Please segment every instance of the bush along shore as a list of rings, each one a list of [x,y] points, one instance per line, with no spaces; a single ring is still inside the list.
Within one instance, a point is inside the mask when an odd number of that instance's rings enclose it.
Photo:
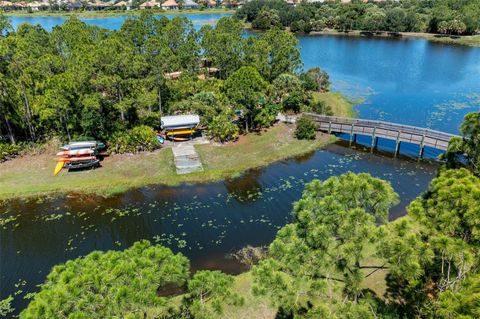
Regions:
[[[419,37],[441,43],[480,46],[480,35],[476,35],[480,30],[480,22],[477,18],[480,14],[480,0],[466,2],[456,1],[436,1],[430,2],[418,1],[365,3],[361,2],[341,3],[313,3],[303,2],[292,7],[282,0],[254,0],[249,2],[236,11],[236,16],[245,22],[251,28],[259,30],[267,30],[271,28],[277,28],[286,29],[295,33],[393,37]]]

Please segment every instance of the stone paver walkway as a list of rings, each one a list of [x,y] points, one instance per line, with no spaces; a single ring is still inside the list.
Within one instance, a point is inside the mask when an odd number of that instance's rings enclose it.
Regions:
[[[176,166],[176,170],[177,174],[187,174],[189,173],[203,171],[203,167],[199,156],[194,147],[193,143],[178,143],[172,147],[172,151],[174,156],[174,162]]]

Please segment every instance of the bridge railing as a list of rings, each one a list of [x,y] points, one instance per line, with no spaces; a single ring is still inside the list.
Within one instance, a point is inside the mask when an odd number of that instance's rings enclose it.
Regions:
[[[427,136],[433,138],[447,142],[453,137],[458,136],[453,134],[443,132],[426,128],[422,128],[413,126],[381,121],[375,120],[370,120],[351,118],[332,116],[321,115],[313,113],[304,113],[304,115],[311,117],[317,121],[338,124],[344,124],[349,125],[371,127],[373,128],[391,130],[423,136]]]

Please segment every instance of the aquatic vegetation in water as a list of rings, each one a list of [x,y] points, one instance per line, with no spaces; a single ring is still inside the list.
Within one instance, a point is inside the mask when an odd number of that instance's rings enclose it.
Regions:
[[[18,217],[19,216],[15,216],[11,215],[12,216],[4,217],[0,217],[0,227],[3,227],[1,228],[6,229],[6,226],[10,223],[12,223],[16,221]]]
[[[52,214],[47,215],[43,217],[44,222],[45,221],[49,221],[58,220],[62,218],[63,216],[63,214],[56,214],[52,213]]]

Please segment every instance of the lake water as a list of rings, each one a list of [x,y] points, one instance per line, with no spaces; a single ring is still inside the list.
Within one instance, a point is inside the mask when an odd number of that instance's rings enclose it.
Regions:
[[[291,220],[292,203],[300,198],[304,183],[316,178],[322,179],[349,171],[367,172],[390,181],[401,198],[401,203],[392,210],[391,219],[404,214],[406,205],[423,191],[436,173],[436,165],[352,150],[339,143],[303,157],[276,163],[265,168],[250,171],[236,179],[202,185],[185,185],[178,187],[155,187],[138,189],[107,199],[91,197],[68,197],[48,200],[14,201],[0,205],[1,218],[10,217],[10,221],[0,228],[0,299],[17,292],[14,304],[18,311],[28,303],[22,299],[26,292],[35,291],[53,265],[88,253],[93,250],[124,249],[139,239],[147,239],[164,245],[191,258],[193,269],[220,269],[232,273],[241,272],[242,266],[224,256],[247,244],[266,245],[273,239],[278,228]],[[465,113],[480,108],[480,49],[466,47],[437,45],[423,40],[398,40],[324,36],[301,36],[300,41],[302,58],[306,68],[319,66],[329,72],[334,88],[353,98],[364,98],[364,103],[356,106],[359,116],[429,127],[455,133]],[[54,26],[63,23],[64,19],[55,17],[14,17],[14,27],[22,22],[39,23],[49,30]],[[84,20],[90,23],[117,30],[125,17]],[[214,21],[223,15],[190,15],[198,28],[207,20]],[[413,155],[418,151],[411,146],[403,150]],[[382,147],[387,149],[393,146],[384,140]]]
[[[36,24],[42,25],[46,30],[51,31],[56,26],[61,25],[69,18],[58,16],[17,16],[15,17],[11,17],[11,23],[14,28],[23,23]],[[222,17],[231,15],[224,13],[207,13],[205,14],[167,14],[161,15],[168,18],[179,17],[186,17],[191,20],[195,27],[199,28],[203,25],[208,24],[212,24]],[[128,15],[121,15],[117,16],[96,18],[88,18],[80,17],[79,19],[89,24],[94,25],[112,30],[118,30],[126,19],[128,18]]]

